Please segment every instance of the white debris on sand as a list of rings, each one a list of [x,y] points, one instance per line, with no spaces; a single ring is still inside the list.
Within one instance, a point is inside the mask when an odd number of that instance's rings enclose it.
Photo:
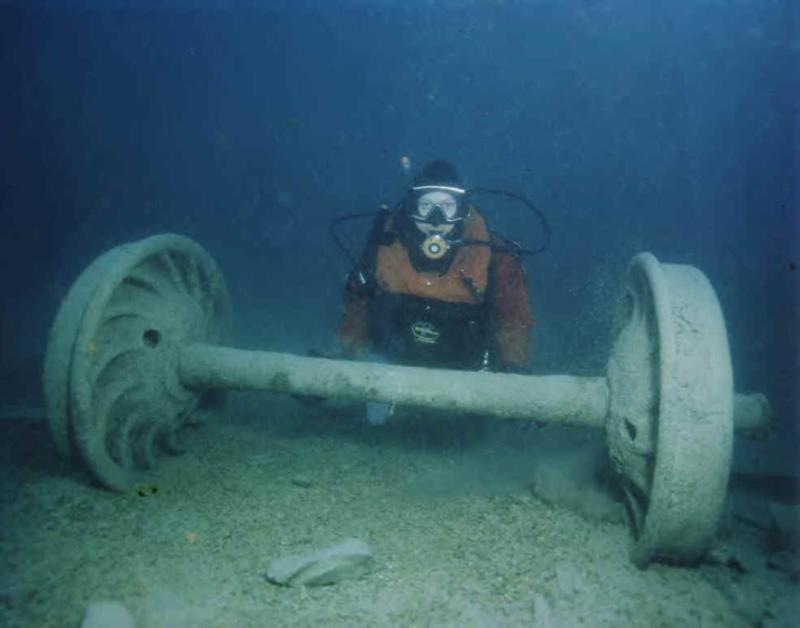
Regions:
[[[80,628],[135,628],[135,623],[131,615],[125,606],[118,602],[114,601],[96,601],[89,604],[81,624]]]
[[[275,584],[290,586],[320,586],[334,584],[343,580],[361,577],[369,571],[372,560],[372,554],[366,543],[360,540],[351,538],[331,547],[301,555],[289,555],[273,560],[266,573],[267,580]]]

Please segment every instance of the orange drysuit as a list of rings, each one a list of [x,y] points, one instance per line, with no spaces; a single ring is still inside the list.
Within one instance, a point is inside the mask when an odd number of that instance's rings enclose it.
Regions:
[[[347,354],[354,355],[374,350],[399,363],[467,369],[486,367],[496,370],[520,370],[527,366],[530,350],[530,329],[533,323],[530,313],[526,278],[518,257],[508,250],[510,242],[488,230],[485,221],[475,208],[471,208],[465,219],[463,239],[493,244],[467,244],[459,246],[446,270],[441,273],[416,270],[401,238],[393,236],[393,216],[387,213],[381,215],[373,229],[372,246],[368,245],[362,265],[371,279],[366,282],[357,280],[359,273],[351,273],[344,290],[342,317],[338,332],[338,341]]]

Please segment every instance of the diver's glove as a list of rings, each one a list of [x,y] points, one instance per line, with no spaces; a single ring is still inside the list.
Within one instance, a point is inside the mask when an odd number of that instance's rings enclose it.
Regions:
[[[371,425],[383,425],[388,422],[394,412],[394,403],[368,401],[366,404],[366,414],[367,422]],[[366,357],[366,361],[375,363],[386,364],[387,362],[383,356],[375,352],[370,352]]]
[[[394,404],[382,402],[366,402],[366,416],[367,420],[370,425],[385,425],[393,414]]]

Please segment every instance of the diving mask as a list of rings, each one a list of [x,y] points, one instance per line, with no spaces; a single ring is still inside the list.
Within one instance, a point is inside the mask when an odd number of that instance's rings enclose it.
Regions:
[[[464,218],[459,197],[465,193],[464,189],[448,186],[415,186],[412,190],[417,193],[421,193],[412,209],[411,216],[415,221],[433,224],[452,223],[460,221]]]

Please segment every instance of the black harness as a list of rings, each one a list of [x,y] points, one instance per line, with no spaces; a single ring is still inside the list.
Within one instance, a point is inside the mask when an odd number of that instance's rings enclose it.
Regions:
[[[444,368],[479,369],[487,359],[490,337],[490,313],[487,300],[480,304],[451,303],[403,294],[395,294],[379,288],[370,301],[369,322],[370,337],[378,351],[394,363]]]

